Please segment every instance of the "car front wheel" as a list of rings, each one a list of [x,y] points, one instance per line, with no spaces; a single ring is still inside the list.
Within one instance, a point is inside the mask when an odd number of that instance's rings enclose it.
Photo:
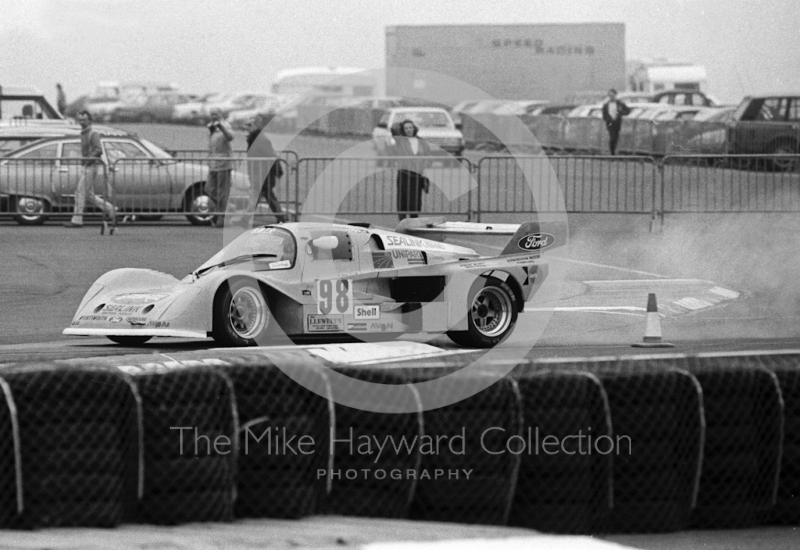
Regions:
[[[238,347],[256,345],[260,344],[267,335],[273,323],[272,314],[265,295],[258,283],[251,280],[235,280],[224,283],[215,301],[212,337],[221,344]]]
[[[798,150],[791,141],[780,141],[772,146],[770,149],[770,154],[775,155],[798,155]],[[772,161],[773,166],[776,171],[796,171],[798,164],[798,158],[784,157],[782,158],[774,158]]]
[[[494,277],[480,278],[473,286],[469,295],[467,317],[468,327],[466,331],[448,331],[447,335],[455,343],[465,347],[489,348],[493,347],[505,339],[513,330],[517,321],[518,311],[516,296],[508,284]]]
[[[195,185],[186,192],[184,203],[184,208],[187,213],[185,218],[193,225],[209,225],[214,221],[214,216],[209,214],[211,210],[211,200],[205,192],[203,185]]]
[[[21,225],[40,225],[44,223],[48,217],[46,213],[49,211],[49,204],[42,199],[30,197],[17,197],[15,200],[15,210],[16,214],[14,220]]]

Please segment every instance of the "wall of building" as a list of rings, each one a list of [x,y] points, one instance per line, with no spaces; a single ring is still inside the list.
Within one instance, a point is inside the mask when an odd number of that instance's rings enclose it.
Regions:
[[[397,67],[442,73],[473,85],[499,99],[544,99],[559,103],[575,92],[600,90],[604,91],[611,87],[625,89],[625,28],[623,23],[587,24],[481,25],[411,26],[394,26],[386,28],[386,56],[387,68]],[[387,94],[403,96],[414,95],[415,91],[429,85],[424,78],[415,77],[411,71],[387,72]],[[453,92],[443,89],[432,92],[440,97],[455,101],[472,98],[452,96]]]

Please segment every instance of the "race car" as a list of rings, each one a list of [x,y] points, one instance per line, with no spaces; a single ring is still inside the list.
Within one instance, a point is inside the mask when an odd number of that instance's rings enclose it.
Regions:
[[[123,345],[140,345],[157,336],[204,338],[210,336],[225,346],[263,345],[287,335],[290,339],[348,337],[366,341],[413,333],[446,333],[457,345],[487,349],[498,344],[512,332],[525,303],[539,290],[548,274],[547,252],[566,243],[567,233],[565,223],[482,224],[425,219],[404,219],[394,232],[367,226],[304,222],[262,226],[246,231],[198,268],[180,280],[167,274],[145,269],[115,269],[100,277],[87,292],[64,335],[103,336]],[[444,242],[453,235],[513,235],[498,256],[481,256],[472,249]]]

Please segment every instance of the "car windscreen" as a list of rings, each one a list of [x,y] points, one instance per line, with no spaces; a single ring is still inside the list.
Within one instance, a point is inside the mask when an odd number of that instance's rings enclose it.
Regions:
[[[170,154],[166,152],[160,147],[145,139],[139,139],[140,143],[156,158],[162,158],[166,159],[173,158]]]
[[[419,128],[452,128],[453,125],[449,117],[443,112],[423,112],[402,112],[396,113],[396,122],[401,122],[407,119],[412,120]]]
[[[292,234],[285,229],[274,227],[260,227],[244,233],[237,238],[216,254],[195,271],[202,271],[209,267],[222,264],[231,265],[235,263],[241,267],[246,267],[248,261],[252,260],[254,264],[253,269],[258,271],[265,270],[287,269],[293,267],[296,256],[296,243]]]

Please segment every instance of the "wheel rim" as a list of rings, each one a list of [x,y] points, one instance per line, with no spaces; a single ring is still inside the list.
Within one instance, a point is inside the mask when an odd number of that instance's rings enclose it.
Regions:
[[[796,159],[792,158],[775,158],[774,161],[775,165],[782,169],[786,170],[793,169]],[[773,149],[773,154],[778,155],[791,155],[795,153],[795,152],[791,146],[787,144],[782,144]]]
[[[250,287],[246,287],[236,290],[231,300],[228,315],[228,320],[231,327],[238,336],[245,339],[251,339],[261,333],[269,320],[269,311],[262,295],[257,289]]]
[[[42,200],[28,197],[20,197],[16,203],[16,209],[18,214],[24,219],[28,221],[35,221],[43,216],[45,209],[44,203]]]
[[[512,314],[512,305],[510,297],[504,292],[495,287],[485,287],[478,292],[473,301],[470,312],[472,321],[476,329],[483,335],[487,337],[495,337],[503,334],[511,324]]]
[[[197,219],[201,221],[210,221],[213,217],[208,213],[211,211],[210,204],[210,198],[206,195],[201,195],[193,198],[190,209]]]

